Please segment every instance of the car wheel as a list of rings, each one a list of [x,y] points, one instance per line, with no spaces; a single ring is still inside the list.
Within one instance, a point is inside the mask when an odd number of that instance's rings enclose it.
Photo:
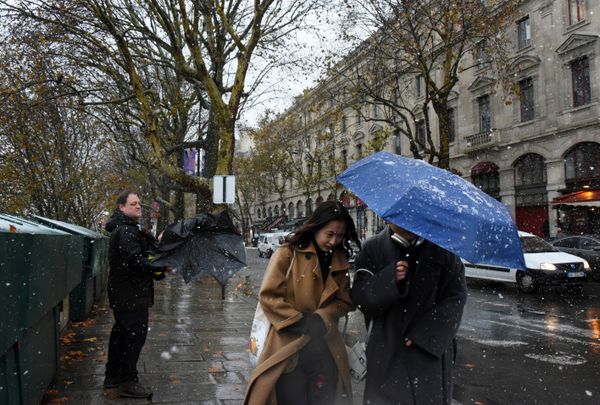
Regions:
[[[538,291],[539,287],[534,278],[531,274],[521,271],[517,273],[517,284],[520,291],[526,293],[534,293]]]
[[[273,252],[270,250],[268,250],[267,253],[267,258],[271,258]]]
[[[261,259],[263,256],[263,255],[261,251],[259,249],[258,251],[258,255]]]

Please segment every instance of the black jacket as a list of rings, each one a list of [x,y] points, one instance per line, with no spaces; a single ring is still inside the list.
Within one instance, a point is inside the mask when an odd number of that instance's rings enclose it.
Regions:
[[[391,239],[391,230],[387,226],[382,232],[367,241],[356,259],[355,266],[357,270],[351,291],[352,302],[370,319],[374,321],[367,349],[367,377],[364,402],[375,405],[394,404],[450,404],[452,396],[452,380],[453,340],[459,327],[467,295],[463,266],[459,258],[434,244],[426,241],[411,251]],[[402,283],[399,288],[395,281],[395,263],[406,259],[409,253],[408,285]],[[414,341],[411,347],[404,346],[407,339]]]
[[[108,297],[111,308],[118,312],[129,312],[150,307],[153,303],[153,274],[155,270],[164,270],[151,267],[149,257],[156,247],[157,240],[149,233],[141,229],[137,222],[117,209],[106,224],[106,230],[111,232],[108,252],[110,269],[108,280]]]

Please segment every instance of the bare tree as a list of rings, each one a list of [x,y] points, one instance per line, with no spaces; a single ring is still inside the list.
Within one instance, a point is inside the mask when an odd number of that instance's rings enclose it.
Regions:
[[[479,0],[369,0],[358,2],[347,0],[349,27],[356,27],[360,21],[363,27],[367,27],[368,37],[357,50],[336,67],[333,71],[349,82],[350,96],[359,107],[364,101],[382,109],[380,117],[366,116],[366,118],[386,122],[396,131],[408,137],[414,158],[422,158],[424,153],[441,167],[449,168],[449,100],[462,72],[482,63],[487,63],[495,69],[498,77],[502,77],[506,63],[509,38],[508,28],[522,0],[501,0],[488,2]],[[437,117],[439,144],[434,143],[431,134],[429,109],[431,105]],[[349,38],[355,33],[349,28],[343,32]],[[485,62],[478,55],[483,53],[487,56]]]

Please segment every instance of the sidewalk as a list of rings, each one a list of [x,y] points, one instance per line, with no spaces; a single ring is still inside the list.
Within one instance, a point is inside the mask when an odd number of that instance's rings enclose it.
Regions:
[[[225,300],[221,300],[221,288],[213,279],[204,279],[187,285],[176,275],[156,284],[155,304],[150,313],[150,331],[139,362],[140,381],[154,391],[152,401],[124,399],[119,398],[115,390],[102,390],[104,368],[107,356],[108,338],[112,324],[112,314],[105,300],[95,307],[90,320],[70,325],[63,333],[61,340],[61,364],[55,386],[48,390],[43,404],[143,404],[147,403],[192,404],[240,404],[243,399],[251,370],[247,352],[249,332],[256,305],[256,297],[248,297],[246,286],[239,284],[245,274],[243,272],[228,283]],[[355,403],[359,404],[362,397],[363,384],[354,384]],[[352,328],[359,320],[352,318],[349,324],[350,341],[360,333]]]

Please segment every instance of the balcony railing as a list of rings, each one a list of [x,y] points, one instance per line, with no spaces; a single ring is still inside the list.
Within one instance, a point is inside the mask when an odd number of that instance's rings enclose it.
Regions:
[[[466,148],[466,152],[490,148],[497,145],[497,143],[495,135],[495,131],[485,131],[467,137],[465,138],[467,143]]]

